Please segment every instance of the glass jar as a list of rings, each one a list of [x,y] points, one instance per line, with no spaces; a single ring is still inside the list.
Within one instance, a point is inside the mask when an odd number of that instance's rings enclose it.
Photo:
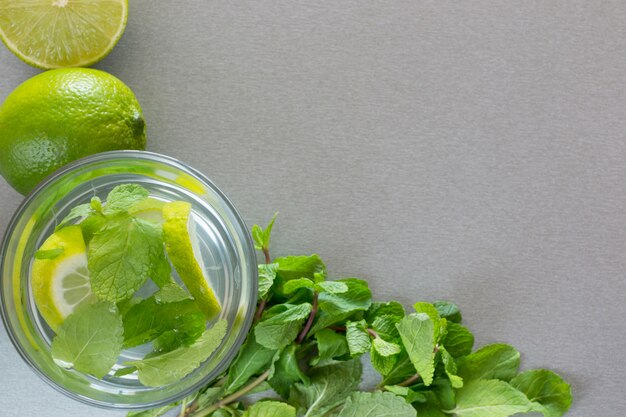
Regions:
[[[3,320],[15,348],[36,373],[52,386],[68,396],[86,403],[107,408],[138,409],[155,407],[176,401],[200,388],[224,372],[244,340],[250,327],[256,304],[257,290],[257,269],[254,247],[248,230],[237,211],[220,190],[203,174],[175,159],[154,153],[138,151],[115,151],[98,154],[79,160],[61,169],[42,182],[23,202],[8,225],[0,251],[0,301]],[[73,207],[90,201],[96,195],[104,201],[108,192],[117,185],[129,183],[138,184],[148,189],[151,196],[165,201],[182,200],[192,203],[192,217],[198,239],[198,256],[202,257],[206,276],[223,306],[219,319],[228,321],[228,331],[220,347],[197,369],[176,383],[160,387],[144,387],[134,375],[115,377],[113,371],[123,366],[124,361],[140,359],[147,352],[125,350],[113,370],[102,379],[57,366],[51,356],[50,347],[54,334],[41,317],[34,302],[30,282],[34,253]]]

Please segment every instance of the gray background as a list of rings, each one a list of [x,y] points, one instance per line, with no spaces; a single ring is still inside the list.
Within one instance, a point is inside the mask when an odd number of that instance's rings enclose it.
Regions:
[[[626,142],[626,3],[618,1],[335,1],[164,1],[132,0],[127,31],[111,55],[96,66],[123,79],[137,93],[149,125],[149,149],[174,156],[200,169],[215,181],[235,203],[249,225],[267,221],[276,210],[281,211],[273,242],[274,255],[321,253],[334,277],[355,276],[368,279],[378,299],[398,299],[408,305],[417,300],[453,299],[462,307],[467,324],[477,335],[477,345],[505,341],[522,351],[524,368],[547,367],[557,370],[571,382],[576,398],[570,417],[621,416],[626,411],[623,382],[626,365],[626,281]],[[123,414],[91,408],[69,400],[40,381],[18,357],[4,332],[0,331],[0,416],[111,417]],[[0,51],[0,99],[38,70],[28,67],[2,47]],[[0,181],[0,232],[4,229],[22,197]]]

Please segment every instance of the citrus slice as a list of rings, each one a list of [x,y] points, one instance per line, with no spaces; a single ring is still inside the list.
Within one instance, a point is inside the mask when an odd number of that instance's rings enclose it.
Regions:
[[[163,209],[163,233],[166,251],[171,262],[185,285],[198,304],[200,308],[208,319],[215,317],[221,310],[221,306],[205,276],[206,268],[201,267],[200,262],[202,261],[197,243],[192,237],[196,235],[195,231],[189,229],[193,229],[191,214],[191,203],[176,201],[164,204]]]
[[[149,221],[160,224],[163,223],[163,207],[166,202],[150,197],[139,202],[134,205],[128,210],[129,214],[147,221]]]
[[[90,66],[105,57],[117,43],[124,31],[127,22],[128,8],[127,0],[0,0],[0,36],[9,49],[26,63],[44,69],[67,67]]]
[[[53,234],[44,242],[35,256],[32,271],[31,282],[34,298],[39,311],[50,327],[55,330],[78,305],[92,296],[87,266],[86,248],[80,226],[70,226],[59,230]]]

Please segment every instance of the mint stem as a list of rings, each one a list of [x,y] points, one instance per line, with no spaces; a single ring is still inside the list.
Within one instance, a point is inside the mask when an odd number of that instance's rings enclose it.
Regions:
[[[238,391],[226,397],[209,407],[201,410],[194,414],[193,413],[193,417],[205,417],[209,415],[222,407],[227,405],[237,400],[241,397],[244,396],[266,380],[269,376],[270,370],[268,369],[256,379],[246,386]]]
[[[270,264],[271,263],[271,259],[268,247],[264,247],[263,246],[262,251],[265,257],[265,262],[266,264]]]
[[[296,344],[301,344],[304,340],[313,323],[315,317],[317,313],[318,307],[318,293],[314,291],[313,298],[312,309],[307,321],[304,327],[299,335],[296,340]]]
[[[416,373],[417,374],[415,374],[404,381],[396,385],[405,387],[411,385],[420,378],[420,375]]]
[[[258,306],[257,310],[255,314],[254,321],[253,323],[255,324],[259,321],[260,321],[262,314],[266,305],[266,300],[264,299],[262,299]]]
[[[366,328],[367,332],[375,339],[379,337],[378,333],[374,330],[370,328]]]

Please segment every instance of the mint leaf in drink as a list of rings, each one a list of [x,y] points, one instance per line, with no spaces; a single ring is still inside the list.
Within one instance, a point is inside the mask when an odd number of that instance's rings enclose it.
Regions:
[[[163,288],[168,285],[172,284],[176,285],[171,275],[172,271],[170,262],[166,256],[164,246],[159,250],[155,247],[155,251],[152,256],[149,273],[149,276],[152,280],[159,288]]]
[[[78,306],[76,310],[65,319],[58,329],[51,346],[51,353],[55,363],[61,367],[71,369],[90,374],[100,378],[107,374],[116,361],[122,349],[123,331],[122,321],[115,306],[107,302],[100,302],[93,304],[83,304]]]
[[[435,366],[434,362],[435,358],[435,348],[436,344],[437,328],[430,316],[426,313],[412,313],[401,320],[397,326],[398,330],[411,362],[422,379],[425,385],[428,386],[432,383],[434,374]]]
[[[137,203],[147,198],[149,194],[145,188],[136,184],[123,184],[117,186],[110,191],[107,197],[103,212],[106,216],[119,212],[127,211],[130,208]]]
[[[261,401],[251,406],[243,413],[242,417],[296,417],[296,409],[288,404],[276,401]]]
[[[507,417],[519,413],[524,413],[533,411],[533,405],[524,394],[514,388],[506,382],[498,380],[475,380],[465,385],[462,389],[458,390],[456,399],[457,403],[455,408],[449,412],[461,417]]]
[[[258,275],[259,279],[258,290],[258,299],[265,299],[267,296],[276,278],[276,274],[278,269],[278,263],[272,263],[270,264],[258,264]]]
[[[310,379],[310,384],[298,383],[294,384],[291,388],[289,399],[289,403],[297,407],[299,413],[306,417],[321,417],[326,415],[333,409],[339,405],[353,392],[357,389],[361,379],[362,369],[360,360],[351,360],[344,362],[340,362],[336,364],[312,368],[308,375]]]
[[[462,319],[461,313],[457,305],[451,302],[447,301],[436,301],[433,305],[438,312],[440,317],[448,320],[448,322],[461,323]]]
[[[256,341],[267,348],[272,349],[280,349],[291,343],[296,337],[300,331],[304,322],[311,312],[312,307],[311,304],[306,303],[297,305],[284,304],[285,310],[281,313],[275,315],[258,323],[254,330]]]
[[[60,256],[64,252],[64,248],[62,247],[58,247],[60,248],[56,248],[48,250],[41,250],[36,251],[34,255],[35,259],[54,259]]]
[[[92,214],[84,219],[80,224],[81,230],[86,244],[89,244],[95,234],[101,230],[106,224],[106,219],[102,215],[98,214]]]
[[[163,303],[157,302],[156,295],[146,299],[131,307],[123,316],[124,334],[124,347],[128,348],[141,345],[155,339],[168,331],[169,337],[166,343],[162,340],[160,348],[169,350],[175,346],[190,345],[201,336],[205,328],[205,316],[194,301],[188,298],[183,300]]]
[[[337,417],[389,416],[400,417],[416,417],[416,410],[402,398],[390,392],[377,392],[373,393],[363,392],[357,392],[348,397],[343,407]]]
[[[289,397],[290,388],[294,383],[299,382],[307,384],[311,382],[304,372],[300,369],[299,362],[297,355],[297,345],[292,343],[283,350],[280,354],[278,360],[274,362],[268,381],[271,387],[280,395],[285,398]]]
[[[160,227],[122,213],[106,220],[104,227],[92,237],[88,251],[88,262],[92,291],[102,300],[114,302],[118,302],[131,297],[136,290],[140,288],[147,279],[152,269],[151,265],[163,250],[162,235]]]
[[[354,278],[346,278],[335,282],[342,283],[348,287],[347,291],[339,293],[323,292],[319,294],[318,302],[320,310],[330,315],[338,315],[356,311],[366,311],[371,305],[371,292],[366,281]]]
[[[363,354],[370,350],[371,344],[371,339],[369,334],[367,331],[367,324],[364,319],[356,322],[348,322],[346,325],[346,338],[351,356],[355,357]]]
[[[509,381],[517,374],[520,364],[520,355],[518,351],[510,345],[502,344],[492,344],[483,347],[475,352],[458,360],[458,374],[466,381],[482,379],[497,379],[505,381]]]
[[[344,356],[349,353],[347,341],[345,336],[329,329],[324,329],[314,334],[317,342],[318,357],[313,360],[312,365],[322,365],[327,364],[328,361]]]
[[[55,228],[55,232],[77,220],[85,218],[92,214],[93,210],[90,204],[86,203],[73,207],[65,218],[64,217]]]
[[[447,332],[441,342],[446,348],[449,353],[455,358],[457,358],[468,355],[471,353],[474,343],[474,336],[467,328],[459,324],[452,322],[448,322],[447,327]]]
[[[571,406],[572,398],[571,387],[560,376],[553,372],[548,370],[531,370],[519,374],[510,381],[510,385],[525,394],[530,401],[542,405],[537,410],[542,412],[545,417],[559,417],[565,414]]]
[[[155,301],[160,304],[169,303],[187,300],[191,299],[190,295],[180,286],[176,282],[171,282],[161,287],[159,291],[158,291],[153,294]]]
[[[214,352],[220,345],[226,333],[227,327],[226,321],[221,320],[212,327],[204,332],[197,341],[190,346],[186,347],[181,347],[175,350],[143,360],[127,362],[128,365],[137,367],[139,380],[143,385],[155,387],[166,385],[177,381],[192,372]]]
[[[93,211],[94,212],[100,215],[104,214],[103,213],[103,210],[102,203],[99,197],[95,196],[94,195],[90,201],[89,205]]]
[[[261,373],[269,367],[276,354],[276,350],[267,348],[257,343],[254,336],[254,331],[251,331],[248,336],[248,339],[240,349],[238,355],[230,366],[227,380],[225,386],[225,390],[227,394],[237,391],[241,387],[253,376]]]

